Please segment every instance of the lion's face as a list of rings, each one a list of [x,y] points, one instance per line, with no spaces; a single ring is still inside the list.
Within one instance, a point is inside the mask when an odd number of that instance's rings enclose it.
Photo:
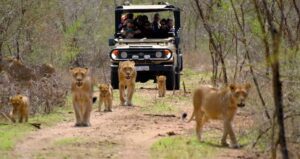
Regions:
[[[88,73],[88,68],[85,68],[78,67],[74,68],[70,68],[70,71],[72,75],[76,82],[76,84],[79,88],[80,87],[83,85],[83,81],[87,75]]]
[[[229,86],[232,93],[233,93],[233,97],[235,98],[237,102],[237,106],[240,107],[244,107],[245,105],[245,101],[248,95],[249,89],[250,91],[251,86],[250,84],[246,84],[238,85],[232,84]]]
[[[161,76],[157,76],[157,82],[161,84],[165,83],[166,79],[166,76],[160,75]]]
[[[110,89],[109,84],[99,84],[98,87],[101,95],[106,96],[108,94],[109,94]]]
[[[135,74],[135,63],[132,61],[127,61],[120,63],[121,74],[123,74],[127,80],[129,80],[133,78]]]
[[[22,96],[18,95],[14,96],[9,98],[11,99],[9,99],[11,104],[15,107],[16,106],[18,106],[22,104],[23,98]]]

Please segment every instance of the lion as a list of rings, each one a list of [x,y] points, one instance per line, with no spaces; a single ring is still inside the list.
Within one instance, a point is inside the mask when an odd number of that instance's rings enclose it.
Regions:
[[[12,111],[10,112],[10,116],[11,120],[15,123],[16,121],[16,117],[18,117],[19,124],[20,123],[22,123],[24,119],[26,123],[27,121],[28,123],[29,109],[29,98],[23,95],[17,95],[10,97],[9,100],[13,107]]]
[[[98,109],[99,113],[101,111],[101,107],[104,102],[105,107],[104,112],[110,112],[112,111],[111,106],[112,108],[113,96],[113,89],[111,85],[109,84],[99,84],[98,87],[100,92],[99,95],[99,105]]]
[[[157,84],[159,97],[164,97],[166,93],[166,76],[162,75],[156,77],[157,81]]]
[[[207,85],[200,86],[199,88],[194,91],[193,97],[193,101],[194,109],[191,117],[188,122],[190,122],[194,116],[195,117],[196,123],[196,133],[199,141],[201,141],[201,133],[203,125],[210,119],[223,120],[224,129],[223,132],[223,136],[220,143],[224,146],[228,146],[229,145],[226,141],[228,134],[231,140],[231,146],[234,148],[240,148],[232,128],[232,121],[236,112],[238,107],[245,107],[245,101],[247,97],[251,85],[247,83],[248,84],[230,84],[229,86],[222,89],[215,88],[211,86]]]
[[[71,89],[73,100],[73,106],[75,113],[76,121],[75,126],[82,126],[86,127],[91,125],[90,122],[90,116],[92,109],[92,92],[93,94],[92,88],[92,84],[91,79],[89,75],[89,69],[87,68],[76,67],[74,68],[70,68],[69,70],[73,77],[73,80],[71,85]]]
[[[121,102],[120,105],[132,106],[132,99],[135,87],[136,78],[137,76],[137,72],[135,68],[135,62],[133,61],[125,61],[119,63],[118,73],[119,83],[120,101]],[[127,97],[126,101],[125,99],[125,88],[127,91],[126,95]]]

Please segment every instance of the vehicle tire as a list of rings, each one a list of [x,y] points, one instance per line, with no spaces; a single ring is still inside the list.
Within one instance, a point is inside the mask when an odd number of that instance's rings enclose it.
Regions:
[[[175,72],[173,71],[169,71],[171,72],[167,72],[166,75],[167,78],[166,83],[166,89],[169,90],[173,90],[174,85],[175,81]]]
[[[114,89],[118,89],[119,87],[118,72],[111,71],[111,84],[113,88]]]
[[[179,90],[180,88],[180,73],[177,74],[176,72],[175,77],[175,90]]]

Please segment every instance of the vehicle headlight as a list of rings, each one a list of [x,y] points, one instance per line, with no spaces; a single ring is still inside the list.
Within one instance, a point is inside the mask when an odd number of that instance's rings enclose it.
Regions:
[[[127,58],[128,55],[127,52],[123,51],[124,52],[121,52],[120,56],[121,54],[121,58]]]
[[[119,53],[119,51],[117,50],[113,50],[111,54],[112,59],[115,59],[113,60],[117,59],[117,57]]]
[[[157,51],[155,54],[155,55],[157,58],[161,58],[162,56],[162,52],[161,51]]]
[[[170,50],[164,50],[164,53],[166,58],[170,58],[172,54]]]

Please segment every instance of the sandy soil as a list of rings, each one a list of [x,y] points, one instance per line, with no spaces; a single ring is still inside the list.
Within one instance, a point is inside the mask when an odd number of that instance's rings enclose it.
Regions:
[[[192,106],[185,106],[187,101],[173,103],[179,108],[178,113],[175,113],[176,117],[162,117],[146,116],[142,110],[142,107],[138,105],[132,107],[118,106],[118,101],[114,101],[113,112],[106,113],[93,111],[91,117],[91,122],[92,126],[84,128],[73,127],[75,121],[59,123],[55,126],[38,130],[30,134],[24,139],[17,143],[13,153],[16,158],[117,158],[140,159],[151,158],[150,152],[150,148],[153,143],[163,137],[168,136],[168,132],[173,132],[177,135],[184,134],[194,135],[194,122],[188,123],[184,122],[180,117],[182,112],[192,112]],[[215,157],[220,159],[245,158],[245,153],[243,149],[235,150],[226,148],[223,153]],[[242,129],[248,126],[251,121],[248,117],[240,113],[237,117],[236,121],[243,121],[235,123],[237,129]],[[142,94],[150,98],[157,98],[156,90],[137,89],[136,93]],[[222,129],[222,123],[214,123],[206,125],[204,130],[213,128]],[[57,144],[58,142],[68,138],[71,139],[76,139],[79,141],[69,144]],[[167,92],[170,97],[172,92]]]

